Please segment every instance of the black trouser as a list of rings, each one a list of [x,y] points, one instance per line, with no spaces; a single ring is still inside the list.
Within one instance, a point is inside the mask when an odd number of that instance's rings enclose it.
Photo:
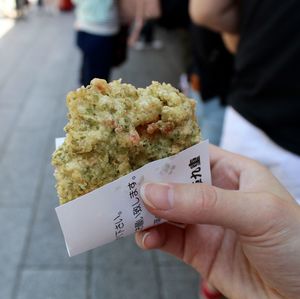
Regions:
[[[82,31],[77,31],[77,45],[80,49],[82,53],[82,59],[80,79],[80,83],[85,86],[88,85],[93,78],[100,78],[104,79],[109,80],[110,72],[112,65],[112,61],[114,40],[115,36],[111,36],[97,35],[87,33]]]
[[[153,42],[154,36],[154,22],[150,20],[151,21],[147,21],[143,27],[142,32],[141,30],[141,35],[145,42],[145,43],[149,44]]]

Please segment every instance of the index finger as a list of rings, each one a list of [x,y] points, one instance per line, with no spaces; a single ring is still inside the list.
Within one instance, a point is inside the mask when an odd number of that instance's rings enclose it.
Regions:
[[[222,160],[226,160],[232,162],[234,159],[235,163],[237,161],[243,160],[241,161],[250,161],[250,159],[240,155],[233,153],[232,153],[214,145],[210,144],[209,145],[209,150],[211,166],[213,167],[215,164]]]

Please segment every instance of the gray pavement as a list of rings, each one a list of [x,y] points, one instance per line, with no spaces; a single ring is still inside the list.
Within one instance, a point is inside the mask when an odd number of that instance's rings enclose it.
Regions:
[[[155,251],[145,252],[138,249],[131,237],[110,244],[73,258],[68,257],[61,231],[54,211],[57,201],[52,168],[50,164],[51,154],[54,150],[54,137],[63,136],[63,128],[66,122],[65,96],[67,92],[78,86],[77,79],[79,64],[79,54],[74,46],[73,18],[72,14],[58,14],[50,15],[32,10],[27,19],[18,21],[15,26],[0,39],[0,206],[0,299],[86,299],[143,298],[148,299],[197,298],[198,276],[193,270],[170,256]],[[181,62],[180,43],[174,33],[168,34],[161,32],[161,36],[165,42],[165,49],[161,51],[130,52],[128,63],[113,72],[113,77],[140,86],[145,86],[153,80],[169,82],[176,85],[182,68]]]

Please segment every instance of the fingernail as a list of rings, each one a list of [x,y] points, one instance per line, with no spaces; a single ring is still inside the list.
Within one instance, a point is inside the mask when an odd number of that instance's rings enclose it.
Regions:
[[[184,229],[187,227],[187,224],[177,222],[169,221],[168,222],[168,223],[179,228]]]
[[[143,236],[142,239],[141,244],[142,242],[141,246],[142,244],[142,248],[146,249],[147,248],[145,244],[146,240],[150,234],[150,232],[146,232]]]
[[[155,209],[162,210],[168,210],[172,208],[174,204],[174,193],[173,188],[171,185],[167,184],[160,184],[148,183],[143,185],[142,186],[140,191],[144,202],[151,207]]]

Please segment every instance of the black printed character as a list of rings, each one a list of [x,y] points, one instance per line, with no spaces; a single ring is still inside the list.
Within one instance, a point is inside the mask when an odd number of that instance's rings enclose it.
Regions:
[[[124,223],[120,221],[123,221],[121,220],[117,223],[115,223],[115,229],[118,230],[122,230],[124,227]]]
[[[136,198],[138,195],[139,194],[137,189],[132,190],[129,194],[131,199]]]
[[[133,214],[135,217],[136,218],[141,214],[142,210],[141,206],[140,205],[136,205],[138,206],[133,207]]]
[[[135,188],[136,184],[136,182],[131,182],[128,184],[129,190],[133,190]]]
[[[115,231],[115,235],[116,239],[119,239],[123,237],[124,235],[125,230],[124,229],[125,226],[122,218],[121,217],[122,212],[120,210],[117,215],[114,219]]]
[[[200,156],[198,156],[190,160],[189,167],[192,169],[198,166],[200,166],[201,162],[200,160]]]
[[[135,197],[136,201],[133,205],[132,203],[133,210],[133,214],[135,217],[136,219],[142,212],[142,208],[140,204],[140,200],[139,197]]]
[[[137,231],[142,230],[144,225],[144,221],[143,217],[139,218],[135,223],[135,231]]]
[[[202,183],[202,180],[201,167],[198,167],[192,171],[192,174],[190,178],[196,180],[192,183]]]

